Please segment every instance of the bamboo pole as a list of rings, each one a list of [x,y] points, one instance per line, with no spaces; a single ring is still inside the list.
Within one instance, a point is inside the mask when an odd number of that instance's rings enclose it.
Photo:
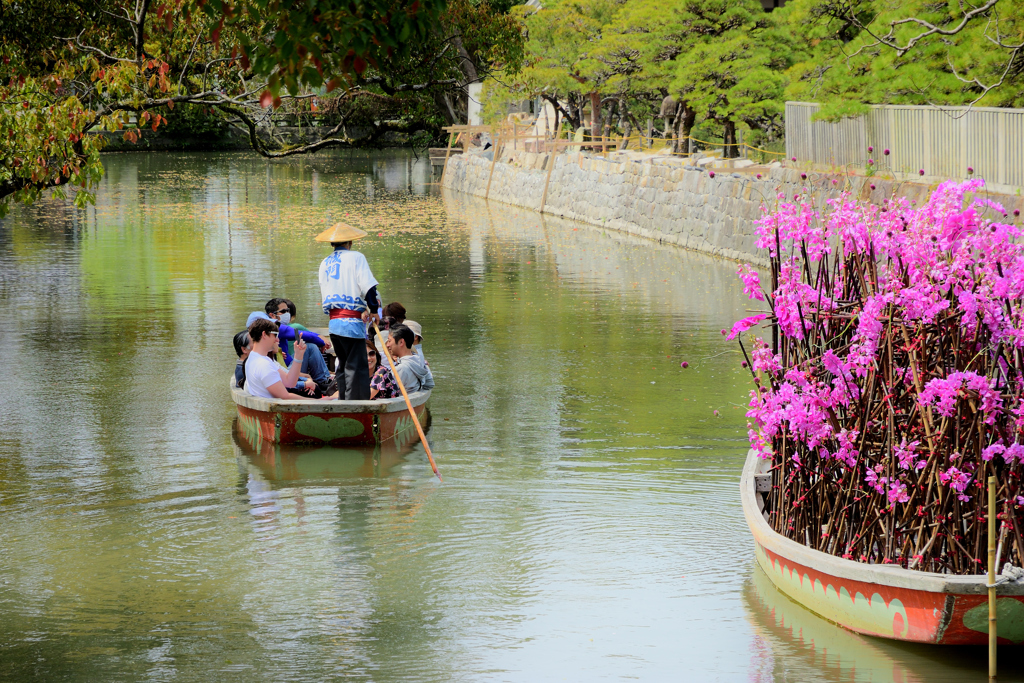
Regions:
[[[446,152],[446,155],[443,167],[441,179],[440,184],[443,186],[445,176],[452,146],[453,142],[454,132],[450,132],[449,136],[449,140]]]
[[[399,387],[413,421],[426,453],[433,472],[438,477],[439,481],[443,481],[435,462],[421,425],[409,398],[407,392],[396,368],[393,360],[387,348],[376,321],[373,324],[378,341],[382,348],[390,366],[393,375]]]
[[[988,512],[987,516],[988,538],[988,571],[989,641],[989,679],[995,679],[997,675],[997,604],[995,580],[996,576],[995,558],[996,552],[996,479],[991,475],[988,479]]]
[[[539,209],[540,214],[544,213],[550,180],[561,141],[560,136],[564,119],[559,125],[554,142],[554,146],[549,158],[549,163],[542,198]]]
[[[489,198],[489,192],[495,168],[495,166],[499,156],[499,151],[501,139],[500,131],[493,141],[493,149],[492,164],[490,170],[485,196],[485,200]]]

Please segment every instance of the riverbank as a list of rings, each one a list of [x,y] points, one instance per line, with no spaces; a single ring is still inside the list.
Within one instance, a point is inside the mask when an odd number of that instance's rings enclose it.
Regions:
[[[902,182],[880,178],[804,171],[777,165],[730,169],[693,166],[682,159],[662,156],[638,159],[619,153],[606,158],[583,151],[556,155],[548,180],[550,154],[504,151],[496,164],[479,153],[450,157],[443,181],[445,188],[645,237],[726,258],[766,265],[768,260],[757,250],[755,229],[764,205],[773,206],[781,195],[787,200],[810,194],[818,203],[839,196],[844,188],[855,196],[879,204],[893,196],[903,196],[915,202],[925,202],[936,185]],[[1019,196],[989,195],[1004,206],[1010,219],[1014,210],[1024,210],[1024,202]]]

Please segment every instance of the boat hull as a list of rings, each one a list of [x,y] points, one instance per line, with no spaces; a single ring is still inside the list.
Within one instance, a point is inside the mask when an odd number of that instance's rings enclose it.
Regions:
[[[816,551],[783,536],[771,529],[762,512],[764,504],[756,490],[755,476],[766,470],[766,464],[752,451],[748,456],[741,484],[744,514],[754,537],[756,559],[760,567],[779,590],[811,611],[845,628],[859,633],[905,641],[939,644],[986,644],[988,640],[988,608],[985,576],[952,576],[909,570],[894,566],[862,564]],[[1011,584],[1000,586],[997,604],[997,634],[1000,644],[1024,643],[1024,586]]]
[[[236,405],[239,431],[256,449],[263,442],[287,445],[314,444],[337,446],[370,445],[395,441],[403,442],[417,438],[415,425],[403,398],[375,401],[270,400],[254,397],[236,388],[232,388],[232,397]],[[429,417],[427,407],[430,391],[411,393],[410,401],[422,426]]]

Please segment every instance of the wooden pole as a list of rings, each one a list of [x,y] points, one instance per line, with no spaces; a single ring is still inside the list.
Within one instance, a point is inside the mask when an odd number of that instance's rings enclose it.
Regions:
[[[989,624],[988,634],[989,638],[989,679],[995,679],[997,675],[997,603],[995,582],[996,576],[996,501],[996,479],[991,475],[988,479],[988,509],[987,520],[988,542],[988,590]]]
[[[485,194],[485,199],[489,199],[489,192],[496,163],[498,159],[501,139],[500,131],[497,136],[493,141],[493,152],[491,169],[490,170],[488,182]]]
[[[513,140],[513,151],[515,152],[517,149],[517,121],[513,119],[513,134],[512,138]]]
[[[559,147],[561,143],[560,137],[562,128],[563,121],[559,126],[554,143],[553,149],[549,157],[549,164],[539,211],[542,215],[544,212],[549,184]]]
[[[449,142],[447,148],[446,155],[443,167],[441,179],[440,183],[443,187],[444,180],[452,146],[453,142],[454,132],[450,132],[449,138]]]
[[[426,453],[433,472],[438,477],[439,481],[443,481],[434,460],[421,425],[409,398],[405,387],[395,367],[394,362],[387,348],[378,326],[374,320],[373,324],[379,344],[380,343],[391,369],[393,375],[399,387],[413,421]]]

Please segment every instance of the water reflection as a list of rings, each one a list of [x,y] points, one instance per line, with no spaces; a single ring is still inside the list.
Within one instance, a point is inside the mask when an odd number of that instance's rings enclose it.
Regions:
[[[387,477],[393,468],[417,447],[417,442],[408,440],[397,445],[393,439],[375,446],[338,448],[318,446],[285,446],[264,441],[255,446],[238,430],[236,425],[233,436],[240,468],[268,483],[271,487],[284,486],[326,485],[338,480],[373,477]]]
[[[781,681],[854,681],[858,683],[905,683],[981,681],[987,678],[987,650],[975,647],[938,647],[892,641],[860,635],[836,626],[802,607],[780,592],[760,568],[753,564],[751,576],[743,586],[743,603],[753,630],[751,645],[751,681],[758,683]],[[1000,680],[1022,681],[1023,670],[1011,647],[1000,650]]]

